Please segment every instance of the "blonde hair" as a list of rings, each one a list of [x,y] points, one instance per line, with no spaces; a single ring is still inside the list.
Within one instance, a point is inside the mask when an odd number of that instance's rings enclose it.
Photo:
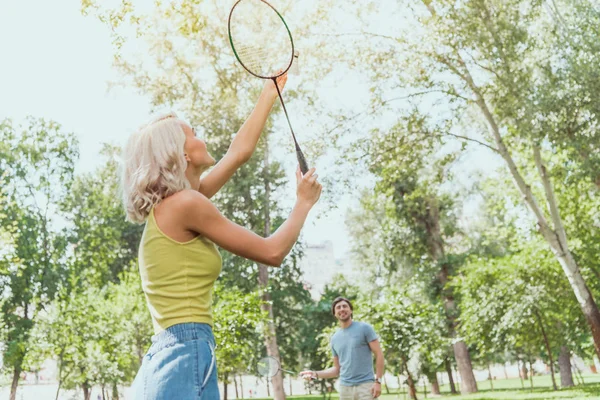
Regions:
[[[175,113],[169,113],[158,117],[131,135],[123,152],[123,164],[121,180],[124,206],[128,220],[138,223],[144,222],[153,207],[165,198],[184,189],[190,188],[190,184],[185,175],[187,164],[184,153],[184,147],[186,136]]]

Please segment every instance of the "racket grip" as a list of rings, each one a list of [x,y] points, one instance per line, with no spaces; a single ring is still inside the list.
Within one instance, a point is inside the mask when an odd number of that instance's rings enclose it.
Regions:
[[[306,174],[308,172],[309,168],[306,160],[302,152],[298,147],[296,150],[297,158],[302,174]]]

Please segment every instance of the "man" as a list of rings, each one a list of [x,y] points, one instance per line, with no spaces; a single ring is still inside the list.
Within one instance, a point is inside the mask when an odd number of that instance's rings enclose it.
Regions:
[[[342,297],[337,297],[332,304],[332,314],[338,319],[340,327],[331,338],[331,345],[334,366],[328,369],[317,371],[304,371],[299,374],[306,379],[322,379],[340,377],[340,400],[371,400],[380,396],[381,392],[381,380],[384,370],[384,358],[377,335],[371,325],[353,320],[353,306],[349,300]],[[373,373],[373,353],[376,360],[376,374]]]

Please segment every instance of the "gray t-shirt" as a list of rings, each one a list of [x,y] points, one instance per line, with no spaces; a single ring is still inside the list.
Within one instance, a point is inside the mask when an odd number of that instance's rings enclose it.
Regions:
[[[331,347],[333,356],[339,358],[340,368],[340,383],[345,386],[356,386],[365,382],[374,381],[373,360],[369,344],[378,338],[372,326],[366,323],[353,321],[349,327],[338,329],[331,338]]]

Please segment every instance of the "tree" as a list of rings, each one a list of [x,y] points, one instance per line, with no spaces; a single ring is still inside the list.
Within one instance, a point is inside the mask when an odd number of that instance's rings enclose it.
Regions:
[[[106,145],[103,151],[108,161],[92,173],[76,177],[70,190],[58,205],[65,220],[71,223],[64,229],[66,241],[71,244],[70,250],[66,255],[60,283],[54,300],[50,303],[41,317],[40,325],[35,329],[35,336],[28,345],[32,353],[26,360],[32,365],[48,356],[56,359],[59,367],[59,391],[63,386],[69,388],[81,386],[85,398],[89,398],[91,386],[96,384],[113,391],[112,398],[118,398],[118,385],[130,383],[138,369],[152,333],[150,320],[135,264],[137,257],[137,247],[140,240],[143,227],[126,222],[119,196],[116,155],[120,152],[118,148]]]
[[[59,205],[71,186],[73,176],[74,162],[78,155],[77,143],[73,134],[64,133],[57,123],[29,117],[25,126],[14,126],[10,119],[0,122],[0,184],[1,188],[0,230],[3,234],[3,250],[0,255],[0,285],[2,296],[2,324],[6,332],[6,345],[3,356],[5,369],[11,369],[12,379],[10,399],[14,400],[24,360],[28,350],[27,343],[38,316],[52,301],[62,283],[66,266],[67,241],[63,233],[57,228],[61,215]]]
[[[464,246],[453,244],[461,242],[461,234],[457,222],[458,206],[453,194],[444,189],[444,184],[450,181],[451,175],[449,171],[456,157],[452,152],[444,151],[439,130],[428,126],[427,120],[416,111],[410,115],[397,121],[396,125],[385,131],[375,131],[369,141],[365,141],[369,167],[377,179],[374,199],[362,202],[369,209],[379,206],[380,210],[370,211],[380,222],[376,235],[356,238],[361,252],[371,247],[363,242],[375,242],[378,264],[391,272],[406,269],[418,272],[425,280],[434,301],[443,304],[446,311],[448,335],[454,339],[452,345],[455,357],[462,379],[464,391],[468,393],[478,391],[467,344],[460,336],[456,323],[459,313],[452,287],[448,283],[463,259]]]
[[[281,362],[284,369],[291,370],[302,370],[302,360],[307,356],[303,351],[302,343],[305,338],[303,331],[299,328],[306,320],[305,310],[313,307],[314,302],[311,297],[310,293],[304,286],[302,279],[302,273],[297,263],[299,256],[295,256],[294,260],[280,268],[272,270],[270,278],[270,291],[273,304],[273,313],[278,345],[281,349]],[[313,321],[309,321],[311,326]]]
[[[532,357],[543,356],[547,361],[553,373],[555,356],[569,348],[583,355],[585,343],[589,338],[585,333],[585,321],[578,309],[577,303],[559,269],[548,253],[543,251],[544,243],[539,240],[523,241],[504,257],[493,258],[475,257],[463,270],[463,274],[456,280],[457,290],[461,296],[461,324],[467,336],[476,346],[481,354],[516,353],[519,358],[531,361]],[[570,375],[570,362],[568,370],[561,369],[561,378],[565,383]],[[552,374],[553,386],[557,387]]]
[[[121,273],[127,270],[137,258],[137,253],[144,226],[131,223],[126,220],[121,200],[118,158],[121,151],[119,147],[105,144],[100,152],[105,158],[105,163],[93,172],[77,176],[70,191],[62,203],[62,208],[70,223],[69,230],[69,241],[73,247],[73,254],[70,260],[70,290],[79,290],[89,285],[102,287],[110,282],[117,283]]]
[[[248,367],[257,363],[260,355],[261,333],[261,326],[266,323],[266,316],[261,310],[260,306],[261,300],[258,292],[247,294],[232,288],[225,288],[220,284],[215,288],[214,325],[216,348],[216,355],[219,362],[218,372],[224,387],[223,393],[224,399],[228,398],[228,385],[235,374],[253,372]]]
[[[475,0],[456,2],[452,0],[422,0],[419,4],[401,2],[397,8],[387,7],[386,13],[406,21],[375,32],[363,25],[353,44],[358,50],[360,60],[381,60],[363,72],[374,82],[372,90],[374,107],[394,111],[402,118],[411,113],[398,99],[413,102],[413,106],[438,112],[431,119],[444,136],[466,143],[475,143],[495,153],[505,164],[507,172],[517,187],[541,234],[567,278],[590,327],[597,354],[600,355],[600,313],[586,281],[586,267],[578,263],[573,253],[563,215],[565,204],[557,201],[557,188],[570,183],[561,178],[584,172],[592,181],[598,178],[593,171],[598,158],[591,150],[597,146],[596,114],[597,104],[593,92],[597,79],[592,65],[597,56],[597,32],[592,28],[598,17],[592,2],[559,1],[551,3],[552,12],[547,14],[544,1],[505,0]],[[575,156],[569,164],[562,164],[556,154],[564,151]],[[347,58],[358,66],[356,52],[349,52]],[[378,10],[360,1],[359,10]],[[580,32],[570,28],[575,21],[583,27]],[[361,21],[369,21],[368,16],[362,15]],[[565,173],[552,173],[557,168]]]
[[[456,282],[457,288],[461,293],[461,307],[464,313],[462,324],[466,334],[472,339],[483,359],[495,354],[497,359],[511,358],[511,354],[522,360],[540,355],[547,358],[559,356],[562,387],[571,383],[570,351],[588,359],[593,352],[582,314],[578,312],[576,300],[570,294],[568,283],[561,278],[558,267],[549,253],[544,251],[544,243],[528,226],[521,223],[528,213],[520,203],[518,190],[506,186],[505,178],[484,180],[479,186],[484,203],[468,234],[473,243],[468,265]],[[565,207],[564,217],[572,222],[571,232],[578,252],[587,247],[585,243],[591,232],[586,228],[590,207],[594,207],[597,200],[587,195],[586,184],[577,178],[578,183],[561,193],[559,199],[568,198],[581,189],[578,204]],[[545,336],[551,351],[541,345]]]
[[[152,326],[140,284],[137,270],[122,272],[119,283],[110,283],[102,288],[90,286],[83,290],[72,291],[68,294],[61,293],[40,319],[40,323],[35,328],[31,346],[34,350],[31,361],[42,359],[47,356],[55,358],[58,364],[59,386],[56,397],[62,387],[69,389],[81,386],[85,400],[90,398],[92,387],[96,385],[112,390],[112,399],[119,399],[118,386],[130,383],[139,369],[144,352],[149,347]]]
[[[448,344],[448,340],[439,336],[439,331],[444,329],[445,321],[442,310],[430,304],[407,301],[406,296],[392,289],[384,295],[384,300],[378,304],[369,306],[363,317],[370,321],[380,336],[386,360],[400,374],[406,373],[410,399],[417,399],[416,378],[422,374],[426,375],[432,384],[436,383],[435,374],[445,358],[445,348]]]

